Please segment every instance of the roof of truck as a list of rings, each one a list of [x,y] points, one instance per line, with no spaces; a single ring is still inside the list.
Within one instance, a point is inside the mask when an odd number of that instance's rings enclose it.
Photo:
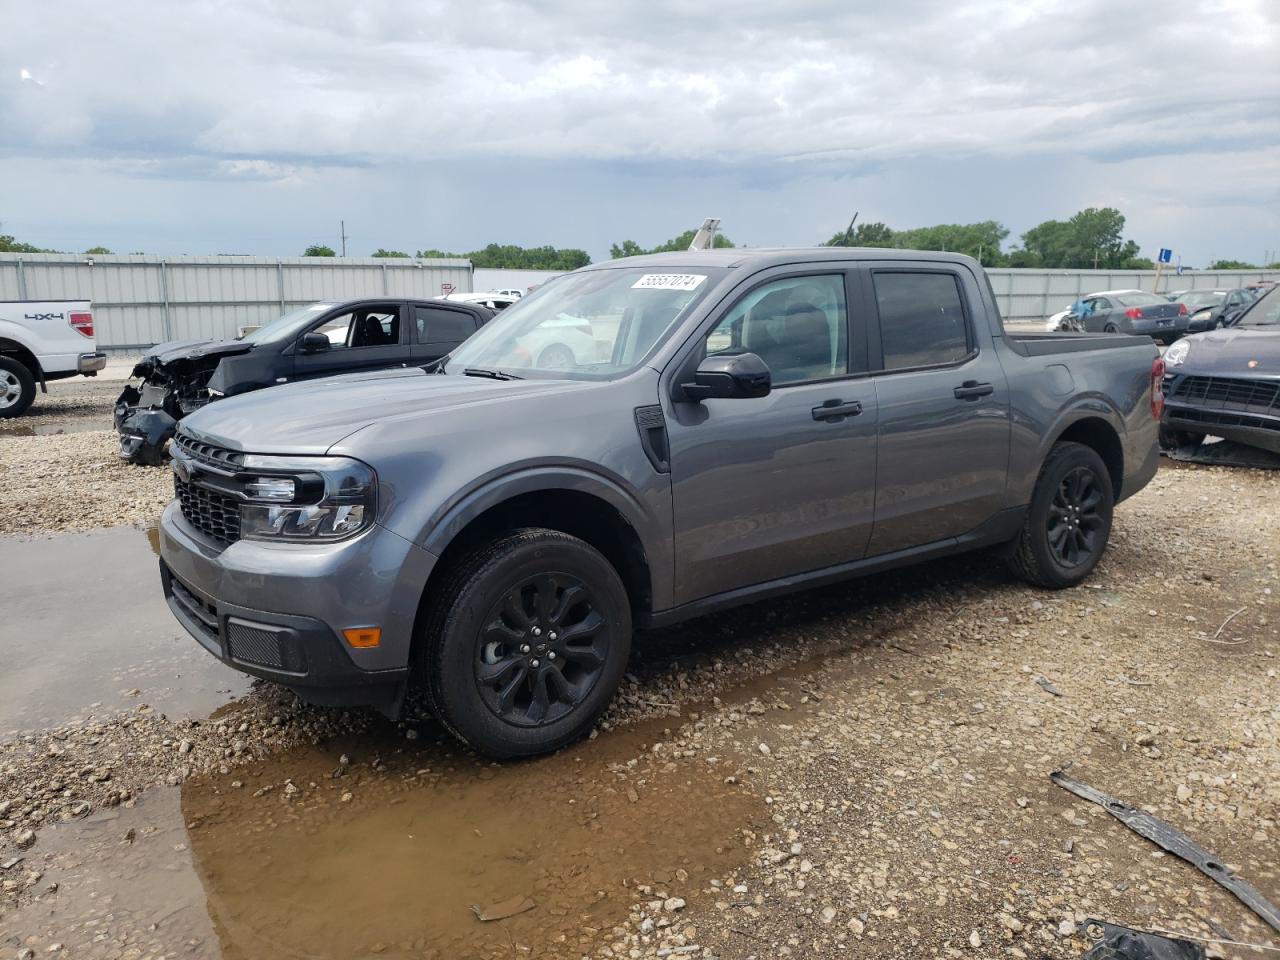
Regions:
[[[737,267],[749,265],[755,268],[817,261],[872,260],[880,259],[929,261],[965,264],[972,267],[978,266],[977,261],[966,255],[947,252],[860,247],[840,247],[821,246],[809,248],[722,248],[698,251],[682,251],[638,256],[607,261],[584,268],[588,270],[624,267],[655,267],[692,269],[700,265],[716,267]]]

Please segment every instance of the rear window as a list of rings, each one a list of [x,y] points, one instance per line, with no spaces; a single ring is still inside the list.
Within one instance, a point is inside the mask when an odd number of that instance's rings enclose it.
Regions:
[[[1140,292],[1132,292],[1115,296],[1115,300],[1122,305],[1127,306],[1141,306],[1159,304],[1163,304],[1169,302],[1164,298],[1151,294]]]
[[[476,326],[471,314],[456,310],[430,307],[415,307],[416,342],[421,344],[452,341],[461,342],[475,332]]]
[[[960,362],[970,353],[966,319],[958,280],[954,274],[939,272],[889,272],[875,271],[873,281],[879,316],[884,369],[893,370]]]

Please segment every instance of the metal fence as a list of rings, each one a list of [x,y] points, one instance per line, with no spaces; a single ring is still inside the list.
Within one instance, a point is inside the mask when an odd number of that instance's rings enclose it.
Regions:
[[[141,256],[37,254],[0,254],[0,300],[92,299],[99,349],[120,352],[135,351],[166,340],[235,336],[241,326],[261,325],[289,309],[319,300],[377,296],[429,297],[501,286],[526,286],[557,274],[538,271],[473,271],[469,260],[377,258],[157,257]],[[1153,271],[989,269],[989,276],[1005,321],[1038,321],[1068,306],[1083,293],[1115,289],[1154,289]],[[1230,289],[1258,279],[1280,280],[1280,271],[1164,272],[1159,293],[1183,289]]]
[[[0,300],[92,300],[98,348],[110,352],[136,351],[166,340],[231,337],[243,326],[260,325],[297,306],[321,300],[387,296],[426,298],[473,290],[471,261],[458,259],[218,257],[171,257],[39,254],[0,254]]]
[[[1003,319],[1007,322],[1039,321],[1066,308],[1083,294],[1108,290],[1136,289],[1154,291],[1155,271],[1078,271],[1022,269],[987,269]],[[1204,289],[1234,289],[1260,279],[1280,280],[1280,271],[1255,270],[1251,271],[1187,271],[1180,275],[1167,270],[1161,276],[1158,293],[1165,294],[1181,290]]]

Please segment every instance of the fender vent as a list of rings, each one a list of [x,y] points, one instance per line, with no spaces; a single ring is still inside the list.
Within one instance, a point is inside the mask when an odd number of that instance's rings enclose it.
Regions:
[[[635,408],[634,412],[635,420],[640,436],[642,448],[656,471],[662,474],[670,474],[669,448],[664,415],[660,405],[652,405]]]

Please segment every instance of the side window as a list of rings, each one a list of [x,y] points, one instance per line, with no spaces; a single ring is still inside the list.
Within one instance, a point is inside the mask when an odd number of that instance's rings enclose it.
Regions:
[[[460,311],[429,307],[414,307],[416,343],[460,342],[468,338],[476,329],[476,323],[471,314]]]
[[[843,274],[787,278],[767,283],[746,294],[724,317],[706,339],[707,355],[748,351],[758,354],[770,369],[774,386],[843,375],[848,372],[847,312]]]
[[[325,334],[329,338],[331,349],[339,349],[397,345],[399,341],[399,308],[395,306],[378,306],[362,308],[330,318],[312,331]]]
[[[958,362],[968,355],[969,350],[966,321],[958,281],[954,274],[933,272],[876,272],[872,275],[878,309],[885,370],[892,370]]]

